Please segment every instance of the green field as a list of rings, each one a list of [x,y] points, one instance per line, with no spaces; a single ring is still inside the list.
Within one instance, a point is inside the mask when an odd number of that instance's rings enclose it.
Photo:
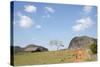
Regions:
[[[77,51],[71,50],[62,50],[60,51],[53,51],[43,52],[29,53],[23,53],[15,54],[14,59],[14,63],[15,67],[17,65],[29,65],[44,64],[49,64],[60,63],[64,63],[77,62],[76,59],[77,61],[76,54]],[[87,58],[88,60],[88,55],[87,57],[88,53],[84,50],[83,55],[84,56],[78,59],[79,62],[88,61]],[[80,51],[82,51],[81,49]]]

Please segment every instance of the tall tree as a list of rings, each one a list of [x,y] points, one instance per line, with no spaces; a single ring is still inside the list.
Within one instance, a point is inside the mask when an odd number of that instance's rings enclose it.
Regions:
[[[63,41],[56,40],[52,40],[48,43],[51,45],[53,45],[57,47],[57,49],[58,51],[60,47],[64,47],[63,42]]]

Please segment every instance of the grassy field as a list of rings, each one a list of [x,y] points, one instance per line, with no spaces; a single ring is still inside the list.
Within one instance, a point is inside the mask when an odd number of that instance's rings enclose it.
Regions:
[[[15,54],[14,59],[14,63],[15,67],[17,65],[28,65],[43,64],[50,64],[59,63],[63,63],[78,62],[82,62],[90,60],[89,57],[89,55],[87,51],[85,50],[63,50],[59,51],[55,51],[43,52],[29,53],[23,53]]]

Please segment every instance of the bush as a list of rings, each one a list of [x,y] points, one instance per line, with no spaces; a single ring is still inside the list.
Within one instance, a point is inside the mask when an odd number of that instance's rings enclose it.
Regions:
[[[90,47],[91,50],[93,54],[97,54],[97,44],[92,44]]]

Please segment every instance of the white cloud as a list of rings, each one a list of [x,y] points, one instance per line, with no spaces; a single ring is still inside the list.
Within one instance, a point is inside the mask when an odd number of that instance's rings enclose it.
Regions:
[[[53,8],[49,7],[45,7],[45,9],[47,12],[54,13],[55,11]]]
[[[45,14],[41,17],[44,18],[50,18],[51,17],[51,13],[52,15],[55,11],[53,8],[49,7],[44,7],[45,11]]]
[[[36,29],[41,29],[43,27],[40,25],[36,25]]]
[[[19,12],[18,15],[20,19],[18,22],[19,22],[20,27],[27,28],[31,27],[34,23],[32,19],[33,18],[29,18],[31,17],[25,15],[21,15]]]
[[[74,31],[79,32],[84,30],[92,26],[93,24],[93,22],[91,18],[89,17],[85,17],[87,18],[82,18],[76,21],[76,25],[75,25],[72,27]]]
[[[24,11],[29,12],[29,13],[36,12],[37,11],[37,7],[36,7],[33,5],[25,5],[24,7]]]
[[[91,11],[93,7],[91,6],[84,6],[83,9],[84,12],[87,13],[91,12]]]

